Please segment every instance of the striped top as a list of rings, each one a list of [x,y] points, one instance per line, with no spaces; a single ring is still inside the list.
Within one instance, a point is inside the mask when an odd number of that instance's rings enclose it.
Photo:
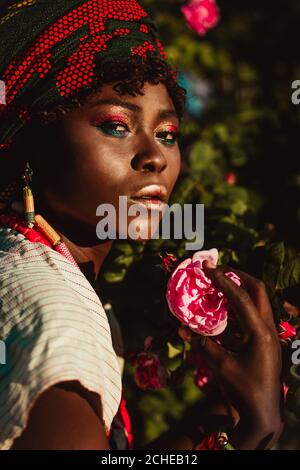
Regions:
[[[95,291],[80,270],[60,254],[43,244],[30,242],[21,234],[7,227],[0,227],[0,340],[4,341],[6,352],[6,364],[0,364],[0,450],[8,449],[12,446],[13,440],[19,436],[26,426],[29,411],[40,394],[51,386],[61,382],[75,380],[80,382],[91,394],[91,400],[98,394],[102,407],[102,418],[107,434],[118,410],[121,398],[122,386],[122,362],[115,351],[112,340],[112,320],[105,311]]]

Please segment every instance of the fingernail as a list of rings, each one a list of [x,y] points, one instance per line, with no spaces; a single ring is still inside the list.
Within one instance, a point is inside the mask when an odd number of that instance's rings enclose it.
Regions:
[[[216,269],[216,266],[211,259],[207,259],[209,260],[205,260],[203,263],[203,266],[206,270],[207,268],[210,269]]]

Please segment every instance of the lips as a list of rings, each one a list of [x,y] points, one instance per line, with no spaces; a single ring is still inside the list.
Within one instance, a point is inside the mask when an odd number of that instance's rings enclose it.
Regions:
[[[152,184],[154,185],[149,185],[142,188],[136,193],[129,198],[136,204],[141,204],[145,206],[149,209],[159,209],[166,203],[167,197],[167,189],[163,186]]]
[[[131,196],[131,199],[136,200],[150,200],[154,202],[156,201],[159,202],[166,202],[167,196],[167,191],[165,187],[163,186],[152,184],[154,185],[151,185],[145,186],[138,191],[138,192]]]

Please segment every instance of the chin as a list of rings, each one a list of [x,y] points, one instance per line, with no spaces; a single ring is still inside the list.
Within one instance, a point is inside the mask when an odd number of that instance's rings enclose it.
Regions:
[[[147,241],[151,239],[155,238],[155,233],[158,232],[159,226],[159,219],[157,223],[153,223],[153,220],[150,220],[150,216],[149,219],[144,220],[138,219],[140,220],[133,220],[128,226],[128,239],[135,240],[140,242]]]

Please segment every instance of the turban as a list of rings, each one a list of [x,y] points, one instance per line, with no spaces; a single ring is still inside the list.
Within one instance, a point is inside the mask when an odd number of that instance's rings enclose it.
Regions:
[[[9,5],[0,9],[0,151],[9,147],[14,140],[16,134],[35,113],[61,105],[69,99],[83,91],[93,90],[101,73],[101,67],[119,58],[134,58],[138,60],[148,57],[165,61],[166,57],[163,47],[158,38],[156,26],[147,13],[136,0],[26,0],[5,3]]]

